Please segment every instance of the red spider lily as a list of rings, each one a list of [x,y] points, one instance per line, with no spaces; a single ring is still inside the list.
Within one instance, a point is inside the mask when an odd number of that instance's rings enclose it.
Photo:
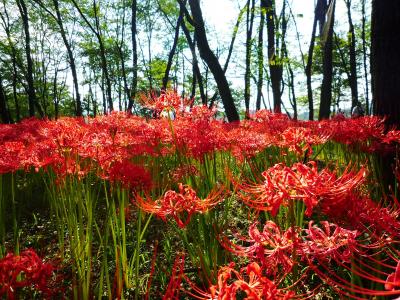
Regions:
[[[375,202],[367,196],[356,193],[351,193],[345,197],[346,198],[330,201],[321,200],[320,204],[321,212],[336,223],[363,232],[367,230],[379,236],[381,236],[385,234],[391,237],[399,238],[400,234],[399,230],[400,226],[399,215],[400,217],[399,201],[395,198],[391,199],[391,204],[389,205]]]
[[[392,143],[400,143],[400,130],[391,130],[386,133],[386,135],[382,138],[382,142],[385,143],[389,144]]]
[[[289,127],[281,134],[282,140],[280,143],[280,147],[287,147],[289,151],[291,151],[299,155],[303,155],[307,150],[309,155],[312,153],[312,145],[320,144],[324,144],[330,136],[326,134],[325,136],[313,134],[312,130],[310,128],[298,127]]]
[[[0,174],[9,173],[14,172],[20,168],[22,159],[25,150],[25,146],[22,142],[18,142],[6,141],[0,149]]]
[[[48,298],[53,294],[50,285],[50,281],[53,275],[54,267],[48,263],[43,263],[34,250],[28,249],[23,252],[19,255],[15,255],[10,253],[0,260],[0,296],[6,295],[8,299],[13,299],[18,288],[28,287],[32,287],[44,293]]]
[[[234,263],[232,263],[228,266],[221,267],[218,273],[218,281],[216,285],[212,285],[207,291],[203,291],[192,283],[188,277],[184,275],[185,279],[191,287],[193,291],[186,291],[190,296],[197,299],[228,300],[235,300],[240,293],[245,293],[246,297],[240,299],[255,300],[265,300],[286,299],[290,299],[295,295],[293,291],[287,291],[278,288],[276,284],[263,275],[263,269],[256,263],[254,262],[249,264],[238,272],[234,268]]]
[[[206,120],[210,121],[213,120],[218,109],[214,106],[210,108],[209,109],[207,105],[196,105],[191,107],[190,111],[185,113],[185,117],[189,117],[192,121],[201,120]]]
[[[180,118],[175,121],[173,125],[173,130],[175,134],[173,142],[177,149],[182,152],[187,156],[194,157],[200,160],[204,159],[205,154],[213,153],[217,151],[226,149],[226,131],[224,126],[220,121],[205,119],[193,119],[189,118]]]
[[[300,200],[304,202],[307,208],[305,214],[311,216],[313,209],[318,203],[319,199],[333,200],[342,199],[363,182],[365,175],[365,167],[361,168],[359,172],[355,173],[349,171],[350,167],[347,167],[343,174],[339,177],[328,169],[324,169],[319,173],[316,162],[311,161],[307,164],[297,163],[290,168],[282,164],[277,164],[261,174],[265,179],[264,184],[253,185],[245,184],[239,185],[241,199],[248,205],[259,210],[271,211],[272,216],[276,215],[281,205],[288,206],[289,201]]]
[[[194,190],[189,186],[179,183],[179,193],[172,190],[167,191],[162,198],[154,201],[150,199],[144,199],[138,195],[136,197],[136,204],[146,212],[153,213],[166,221],[168,216],[172,216],[180,228],[184,228],[190,222],[191,216],[195,213],[203,213],[215,206],[219,203],[224,200],[223,195],[223,189],[221,188],[210,193],[207,198],[203,199],[199,198]]]
[[[191,107],[193,104],[193,99],[183,98],[175,91],[168,90],[162,92],[158,97],[154,95],[149,97],[142,94],[140,98],[139,97],[139,102],[144,106],[155,111],[158,117],[163,110],[173,110],[176,112],[184,112],[187,107]]]
[[[244,126],[233,128],[233,129],[229,131],[227,136],[229,141],[229,146],[231,151],[233,155],[241,161],[245,159],[253,156],[260,152],[269,146],[273,144],[274,140],[268,133],[254,131],[249,128],[245,128]]]
[[[390,274],[387,278],[385,285],[385,289],[387,290],[391,290],[400,289],[400,259],[395,270],[395,272]]]
[[[322,228],[313,225],[313,221],[310,221],[308,227],[305,231],[307,235],[304,237],[305,241],[303,241],[300,251],[303,256],[310,260],[317,259],[320,261],[328,260],[329,261],[332,259],[339,262],[349,262],[353,252],[354,252],[357,244],[356,239],[359,235],[358,231],[353,231],[342,228],[335,224],[325,221],[321,221]]]
[[[320,126],[328,128],[332,134],[332,139],[337,142],[349,145],[361,145],[365,144],[374,139],[380,140],[384,135],[384,119],[374,116],[364,116],[366,117],[354,118],[350,118],[340,121],[333,121],[329,120],[316,123]]]
[[[150,173],[143,167],[136,165],[129,161],[124,161],[122,162],[115,162],[112,166],[108,171],[108,179],[112,182],[120,182],[124,188],[135,190],[143,190],[148,191],[152,186],[152,181]]]
[[[277,274],[279,267],[282,267],[284,273],[290,272],[294,263],[292,259],[293,250],[300,244],[300,241],[297,228],[290,228],[282,233],[280,229],[273,221],[267,221],[261,233],[257,227],[258,223],[253,223],[249,228],[248,232],[249,238],[238,237],[238,239],[250,245],[246,246],[242,246],[232,242],[226,237],[221,238],[222,245],[229,251],[237,255],[251,258],[261,262],[266,271],[271,274]]]

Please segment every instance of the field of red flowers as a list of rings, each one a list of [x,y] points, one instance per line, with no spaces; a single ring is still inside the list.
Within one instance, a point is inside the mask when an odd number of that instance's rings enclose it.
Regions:
[[[155,113],[151,119],[118,113],[87,119],[63,118],[56,121],[28,119],[18,124],[0,126],[0,296],[10,299],[89,299],[93,298],[126,299],[332,299],[343,298],[366,299],[386,299],[400,295],[400,229],[398,193],[399,169],[394,165],[394,181],[387,183],[381,167],[381,157],[395,157],[400,140],[400,131],[392,130],[385,133],[383,120],[375,117],[345,118],[341,117],[323,121],[293,121],[283,115],[260,111],[249,119],[232,125],[214,118],[215,110],[194,106],[183,109],[174,94],[166,94],[147,104]],[[168,108],[172,113],[162,115]]]

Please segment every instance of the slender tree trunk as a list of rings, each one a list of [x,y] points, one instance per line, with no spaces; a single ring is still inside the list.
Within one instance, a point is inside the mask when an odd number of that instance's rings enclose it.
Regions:
[[[53,0],[53,2],[56,14],[56,19],[59,26],[60,32],[62,39],[67,51],[68,56],[68,60],[71,70],[73,80],[73,84],[75,91],[76,106],[75,110],[76,116],[82,116],[82,107],[80,94],[79,89],[78,78],[76,68],[75,59],[69,42],[65,31],[59,7],[59,1],[57,0]]]
[[[318,22],[317,9],[315,9],[315,11],[313,25],[310,44],[308,53],[307,62],[305,70],[307,86],[308,103],[309,107],[309,120],[314,120],[314,111],[312,83],[312,74],[311,69],[312,71],[313,55],[314,51],[316,34],[317,22]]]
[[[273,102],[274,112],[281,113],[281,86],[283,69],[281,59],[278,54],[276,47],[275,35],[276,31],[275,20],[276,17],[275,2],[274,0],[261,0],[262,8],[266,10],[267,27],[268,47],[268,54],[270,75],[273,97]]]
[[[217,58],[210,48],[208,42],[206,34],[204,22],[200,5],[199,0],[189,0],[189,4],[191,8],[193,19],[195,26],[195,34],[200,54],[202,58],[207,64],[213,74],[215,80],[225,109],[225,112],[229,122],[237,121],[239,120],[239,116],[235,106],[234,102],[228,82],[226,78],[223,70]]]
[[[326,35],[324,32],[323,43],[323,76],[321,90],[320,107],[319,116],[319,120],[326,119],[330,117],[331,110],[332,96],[332,86],[333,66],[332,62],[333,56],[333,35],[334,19],[336,0],[331,0],[329,9],[327,14],[328,16],[326,24]]]
[[[256,107],[256,111],[260,110],[261,106],[262,91],[263,85],[264,75],[263,71],[264,59],[263,49],[264,45],[263,40],[263,31],[265,23],[265,10],[262,8],[260,8],[260,21],[258,35],[258,45],[257,49],[258,61],[258,75],[257,86]]]
[[[354,108],[358,103],[358,95],[357,74],[356,53],[356,49],[355,32],[351,14],[351,0],[346,0],[347,12],[348,19],[349,25],[349,30],[348,37],[349,41],[350,69],[350,85],[352,97],[352,108]]]
[[[128,112],[131,112],[133,105],[133,103],[136,97],[137,89],[137,73],[138,65],[137,44],[136,38],[137,30],[136,16],[137,14],[137,2],[136,0],[132,0],[131,7],[131,24],[132,46],[132,83],[131,94],[129,99],[128,108]]]
[[[366,19],[365,4],[366,6],[365,0],[362,0],[362,34],[362,39],[363,59],[363,64],[365,83],[365,92],[366,110],[366,114],[369,115],[370,113],[369,92],[369,84],[367,66],[367,54],[366,35],[365,31],[366,23]]]
[[[33,73],[33,63],[31,53],[30,39],[29,24],[29,18],[27,8],[24,0],[17,0],[17,3],[19,10],[23,23],[24,30],[25,36],[25,48],[27,63],[27,72],[26,77],[28,85],[28,96],[29,116],[32,117],[35,115],[35,103],[37,102],[34,84]]]
[[[250,113],[250,85],[251,65],[251,61],[252,39],[252,33],[253,29],[254,17],[255,1],[253,0],[252,1],[248,0],[247,2],[246,23],[246,65],[244,79],[245,84],[244,95],[246,114],[246,118],[248,118]]]
[[[183,16],[184,12],[181,8],[179,14],[177,21],[175,29],[175,33],[172,47],[169,53],[167,64],[164,76],[162,82],[162,90],[166,90],[169,78],[169,74],[171,69],[174,55],[176,51],[178,41],[179,37],[179,33],[182,21],[183,21]]]
[[[108,110],[109,112],[113,111],[113,102],[111,88],[111,82],[109,74],[108,65],[106,57],[106,51],[104,45],[103,37],[102,36],[99,22],[99,18],[97,14],[97,6],[96,1],[93,1],[93,8],[95,12],[95,22],[97,31],[94,32],[98,40],[100,49],[101,66],[103,70],[103,74],[105,79],[106,91],[108,106]]]

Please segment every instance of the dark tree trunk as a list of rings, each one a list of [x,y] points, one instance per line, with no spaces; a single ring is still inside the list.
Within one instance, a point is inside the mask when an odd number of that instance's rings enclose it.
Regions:
[[[400,28],[400,1],[396,0],[372,0],[371,49],[371,62],[372,88],[374,115],[386,116],[386,130],[393,128],[400,129],[400,58],[399,54],[400,42],[400,32],[394,28]],[[399,188],[394,185],[395,181],[393,170],[395,163],[396,153],[394,152],[382,154],[381,158],[382,164],[382,183],[388,193],[393,193],[394,188]],[[390,190],[389,186],[393,187]]]
[[[256,107],[256,111],[260,110],[261,106],[262,91],[263,85],[263,75],[264,77],[263,69],[264,63],[263,44],[263,32],[265,21],[265,10],[261,8],[260,11],[260,22],[258,36],[258,45],[257,49],[258,63],[258,75],[257,86]]]
[[[328,0],[317,0],[316,10],[316,14],[317,20],[319,24],[319,34],[322,35],[323,30],[325,26],[326,16],[328,8]]]
[[[4,92],[1,75],[0,73],[0,114],[2,122],[3,123],[7,124],[10,123],[9,110],[8,112],[7,105],[7,101],[5,91]]]
[[[400,1],[396,0],[388,0],[384,1],[378,0],[372,0],[372,18],[371,41],[371,60],[374,114],[387,117],[386,122],[387,126],[394,126],[400,129],[400,58],[399,54],[400,44],[400,32],[394,28],[400,28]]]
[[[127,80],[127,76],[126,72],[125,61],[122,46],[117,43],[117,48],[120,60],[121,65],[121,69],[122,77],[124,88],[125,99],[129,98],[130,100],[130,93]],[[126,107],[125,107],[126,111],[130,109]],[[126,106],[126,99],[125,101],[125,106]]]
[[[319,120],[326,119],[330,117],[331,110],[332,96],[332,86],[333,66],[332,62],[333,56],[333,34],[334,20],[335,8],[336,0],[331,0],[327,15],[328,15],[326,24],[324,29],[323,46],[323,76],[321,90],[320,107],[319,116]]]
[[[253,29],[254,17],[255,1],[253,0],[252,1],[248,0],[247,2],[246,23],[246,63],[244,79],[245,82],[244,97],[246,113],[246,118],[249,117],[250,109],[250,85],[251,65],[251,61],[252,39],[252,33]]]
[[[175,29],[175,33],[172,47],[169,53],[167,64],[164,76],[162,80],[162,90],[166,90],[169,78],[169,74],[172,66],[173,58],[175,54],[179,37],[179,33],[181,25],[183,21],[183,16],[184,12],[181,8],[179,14],[177,21]]]
[[[137,30],[136,16],[137,14],[137,2],[136,0],[132,0],[131,7],[131,24],[132,46],[132,83],[131,94],[129,100],[128,107],[128,111],[131,112],[133,105],[133,103],[136,97],[137,89],[137,73],[138,65],[137,44],[136,38]]]
[[[76,111],[76,116],[82,116],[82,108],[81,99],[79,91],[78,76],[77,76],[75,60],[73,53],[65,32],[61,15],[59,8],[59,4],[58,0],[53,0],[53,2],[55,9],[56,15],[56,19],[60,29],[60,33],[67,51],[69,64],[70,65],[73,81],[74,89],[75,89]]]
[[[350,65],[350,73],[349,71],[350,77],[350,85],[352,97],[352,108],[354,108],[358,103],[358,95],[357,74],[356,53],[356,49],[355,32],[351,14],[351,0],[346,0],[347,11],[349,26],[349,31],[348,35],[349,43]]]
[[[200,54],[202,58],[206,63],[210,69],[213,74],[215,80],[224,106],[226,115],[230,123],[231,122],[239,120],[239,116],[235,106],[234,102],[228,82],[226,78],[223,70],[217,58],[210,48],[207,39],[204,22],[200,6],[199,0],[189,0],[189,4],[192,12],[195,30],[195,35]]]
[[[270,78],[272,87],[274,112],[281,113],[281,87],[283,68],[276,47],[275,35],[276,31],[275,20],[276,17],[275,2],[274,0],[261,0],[261,4],[262,8],[266,10],[267,27],[268,47],[268,56],[269,62]]]
[[[364,78],[365,80],[365,92],[366,110],[366,114],[369,115],[370,113],[369,89],[369,84],[367,66],[367,52],[366,37],[365,26],[366,28],[366,23],[365,0],[362,0],[362,34],[362,39],[363,59]]]
[[[319,30],[321,35],[322,29],[325,23],[326,5],[327,7],[326,0],[317,0],[317,2],[314,13],[314,18],[312,31],[307,60],[307,65],[306,63],[305,71],[307,86],[307,91],[309,110],[309,120],[314,120],[314,105],[312,85],[312,71],[313,57],[315,45],[316,31],[318,23],[319,21]]]
[[[37,101],[35,91],[33,75],[33,63],[31,53],[30,39],[29,24],[29,18],[27,8],[24,0],[17,0],[17,3],[22,20],[24,29],[25,39],[25,48],[27,63],[27,72],[26,76],[28,87],[28,96],[29,116],[32,117],[35,115],[35,106]]]

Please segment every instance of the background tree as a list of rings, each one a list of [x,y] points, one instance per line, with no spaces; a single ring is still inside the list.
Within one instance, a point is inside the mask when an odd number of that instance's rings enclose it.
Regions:
[[[386,117],[386,123],[388,127],[393,126],[400,128],[400,75],[400,58],[398,51],[400,44],[400,32],[394,29],[400,27],[400,2],[395,0],[388,0],[386,1],[372,0],[372,17],[371,40],[372,45],[371,52],[372,86],[374,109],[375,114]]]
[[[231,91],[223,70],[217,58],[210,48],[207,38],[204,22],[200,5],[199,0],[189,0],[189,4],[191,9],[195,30],[195,35],[197,42],[198,49],[202,58],[207,64],[213,74],[215,80],[217,84],[220,96],[224,106],[226,115],[229,121],[231,122],[239,120],[239,116],[236,108],[234,102]]]

